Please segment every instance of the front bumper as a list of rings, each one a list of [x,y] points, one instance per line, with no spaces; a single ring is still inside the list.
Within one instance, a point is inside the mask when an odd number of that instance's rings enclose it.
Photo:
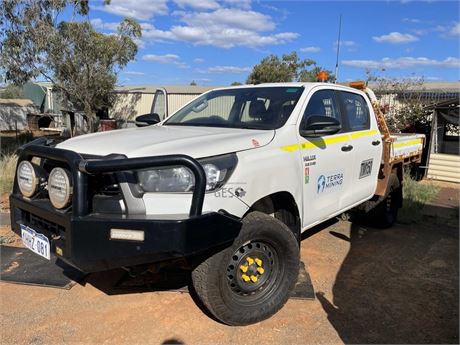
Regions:
[[[170,261],[195,255],[214,248],[230,245],[239,233],[241,226],[240,220],[224,212],[201,213],[204,196],[204,172],[200,171],[195,175],[197,182],[193,197],[189,216],[165,216],[161,218],[149,215],[109,214],[93,214],[87,211],[87,207],[81,199],[87,195],[85,176],[91,168],[94,173],[98,171],[109,171],[161,165],[162,161],[161,157],[147,157],[143,167],[142,158],[130,159],[100,160],[89,163],[73,152],[35,145],[24,149],[20,156],[19,161],[37,156],[67,161],[74,177],[73,212],[65,212],[54,209],[48,199],[26,199],[20,194],[16,182],[10,197],[11,221],[12,228],[16,233],[21,234],[20,224],[24,224],[47,236],[50,242],[51,250],[69,264],[84,272],[94,272],[121,267]],[[110,238],[111,229],[139,230],[144,231],[144,241],[116,240]],[[187,157],[195,166],[196,171],[203,168],[191,158]],[[162,160],[167,166],[169,158]]]
[[[239,220],[231,216],[219,213],[208,213],[195,217],[179,219],[156,219],[150,216],[115,216],[89,215],[73,219],[64,216],[57,211],[53,211],[46,203],[37,204],[26,200],[20,196],[12,195],[10,199],[12,229],[20,235],[20,224],[28,225],[49,238],[51,246],[51,251],[56,253],[56,247],[59,248],[60,257],[66,262],[84,272],[93,272],[107,270],[113,268],[166,261],[187,257],[203,252],[212,248],[231,244],[239,232],[241,225]],[[110,240],[110,232],[111,228],[122,229],[144,230],[145,236],[144,241]]]

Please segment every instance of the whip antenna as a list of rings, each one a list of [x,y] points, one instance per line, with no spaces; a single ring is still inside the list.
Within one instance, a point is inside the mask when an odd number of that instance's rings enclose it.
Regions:
[[[339,56],[340,48],[341,34],[341,30],[342,16],[340,13],[339,22],[339,28],[338,32],[337,49],[336,62],[335,71],[335,81],[333,82],[337,83],[339,67]]]

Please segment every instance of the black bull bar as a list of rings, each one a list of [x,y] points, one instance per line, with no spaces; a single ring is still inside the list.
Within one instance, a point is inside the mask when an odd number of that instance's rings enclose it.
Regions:
[[[134,158],[126,158],[120,155],[110,155],[96,159],[86,159],[74,151],[45,146],[43,141],[36,141],[20,149],[18,163],[24,160],[32,161],[33,156],[64,163],[69,167],[73,181],[72,210],[65,213],[52,207],[50,203],[23,197],[15,180],[10,200],[12,229],[17,233],[21,234],[20,224],[37,227],[31,220],[36,216],[44,220],[52,222],[64,229],[66,239],[38,226],[37,230],[49,238],[52,253],[57,253],[64,261],[85,272],[94,272],[112,268],[167,261],[191,256],[213,248],[229,246],[240,232],[241,220],[223,211],[202,213],[206,189],[206,176],[202,166],[193,158],[183,154]],[[88,178],[99,173],[117,172],[140,169],[145,169],[166,166],[185,166],[195,175],[195,185],[188,217],[170,219],[159,219],[153,215],[136,215],[92,214],[89,209]],[[145,231],[144,242],[111,240],[109,232],[113,229],[136,229]]]

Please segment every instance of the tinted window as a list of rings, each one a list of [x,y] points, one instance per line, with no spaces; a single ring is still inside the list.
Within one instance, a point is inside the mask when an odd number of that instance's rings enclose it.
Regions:
[[[321,90],[314,93],[310,99],[307,106],[303,117],[302,122],[305,122],[310,116],[317,115],[332,117],[341,122],[339,108],[337,104],[335,96],[334,91],[330,90]]]
[[[351,131],[356,131],[368,129],[370,128],[369,110],[366,102],[364,98],[360,95],[354,93],[341,91],[341,99],[343,103],[343,108],[347,117],[349,125]]]

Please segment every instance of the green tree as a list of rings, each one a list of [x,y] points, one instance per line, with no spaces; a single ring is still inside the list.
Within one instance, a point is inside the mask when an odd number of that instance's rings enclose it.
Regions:
[[[191,80],[193,81],[189,84],[192,86],[197,86],[197,82],[196,84],[195,80]]]
[[[0,98],[3,99],[23,99],[24,97],[24,95],[21,88],[15,85],[11,84],[7,86],[6,87],[6,88],[0,91]]]
[[[235,81],[230,84],[232,86],[238,86],[243,84],[240,82]]]
[[[115,35],[107,35],[95,31],[88,19],[89,6],[87,0],[8,0],[0,3],[0,24],[3,29],[0,34],[0,65],[6,76],[6,80],[18,85],[40,76],[53,83],[55,89],[61,94],[64,105],[72,110],[83,111],[87,117],[90,130],[96,129],[96,112],[106,107],[110,107],[113,101],[113,93],[118,73],[137,53],[136,39],[140,38],[141,32],[139,24],[131,19],[122,20]],[[69,21],[59,20],[60,14],[69,10],[73,18]]]
[[[301,60],[295,51],[289,54],[284,54],[280,57],[275,55],[270,55],[262,59],[260,63],[254,66],[253,69],[247,79],[247,84],[253,84],[277,82],[293,82],[291,81],[307,82],[316,81],[316,76],[319,71],[325,70],[318,66],[317,66],[315,61],[310,59],[305,59]],[[333,80],[332,74],[328,71],[329,75],[329,80]]]

